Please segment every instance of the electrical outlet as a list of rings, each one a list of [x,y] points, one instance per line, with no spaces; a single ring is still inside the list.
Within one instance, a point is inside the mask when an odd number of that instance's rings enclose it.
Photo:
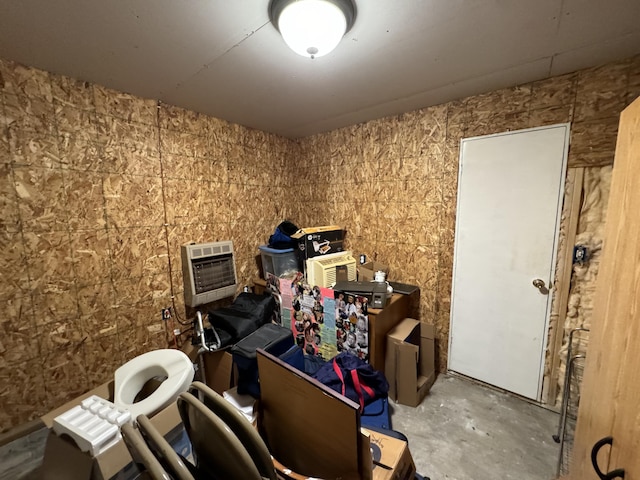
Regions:
[[[166,308],[164,308],[161,310],[162,320],[166,321],[167,320],[171,318],[171,314],[170,307]]]
[[[582,264],[589,260],[589,252],[587,247],[583,245],[575,245],[573,251],[573,264]]]

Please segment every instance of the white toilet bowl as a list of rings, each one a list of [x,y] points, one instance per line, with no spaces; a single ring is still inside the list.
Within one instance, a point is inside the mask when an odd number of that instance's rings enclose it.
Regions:
[[[188,356],[181,351],[173,349],[161,349],[146,353],[134,358],[117,369],[114,376],[114,404],[118,407],[130,411],[133,420],[141,413],[149,416],[167,406],[177,398],[180,393],[187,390],[194,377],[194,367]],[[153,393],[143,400],[134,403],[135,398],[147,381],[157,376],[167,377]]]

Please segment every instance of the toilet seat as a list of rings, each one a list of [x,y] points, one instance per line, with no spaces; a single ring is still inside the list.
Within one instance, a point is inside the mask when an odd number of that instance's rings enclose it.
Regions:
[[[194,374],[193,364],[187,355],[180,350],[170,349],[160,349],[146,353],[134,358],[117,369],[114,375],[114,403],[117,407],[127,409],[135,420],[140,413],[150,416],[175,401],[180,393],[186,391],[193,380]],[[141,401],[134,403],[135,398],[147,381],[157,376],[167,377],[151,395]]]

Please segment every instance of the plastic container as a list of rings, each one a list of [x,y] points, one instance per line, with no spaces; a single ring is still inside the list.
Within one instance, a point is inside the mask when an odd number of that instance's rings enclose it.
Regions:
[[[267,272],[279,277],[291,271],[300,271],[300,266],[297,253],[293,248],[281,250],[271,248],[265,245],[263,245],[258,247],[260,251],[261,255],[263,269],[263,273],[265,280],[267,277]]]
[[[259,398],[260,394],[256,349],[261,348],[275,356],[279,356],[285,353],[294,345],[294,341],[292,331],[288,328],[274,324],[269,323],[264,325],[234,345],[231,349],[233,360],[238,372],[237,385],[237,392],[241,394],[247,394],[251,395],[255,398]]]

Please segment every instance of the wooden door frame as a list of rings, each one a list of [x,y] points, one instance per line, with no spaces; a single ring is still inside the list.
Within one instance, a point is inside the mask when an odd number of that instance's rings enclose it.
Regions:
[[[564,243],[558,250],[557,280],[552,289],[552,303],[557,301],[557,318],[554,332],[549,339],[548,357],[550,368],[548,377],[546,401],[541,402],[552,407],[556,405],[559,383],[560,350],[565,336],[564,326],[567,315],[573,269],[573,249],[577,233],[582,201],[585,167],[576,167],[568,169],[567,178],[572,177],[572,189],[567,198],[568,202],[567,219]]]

